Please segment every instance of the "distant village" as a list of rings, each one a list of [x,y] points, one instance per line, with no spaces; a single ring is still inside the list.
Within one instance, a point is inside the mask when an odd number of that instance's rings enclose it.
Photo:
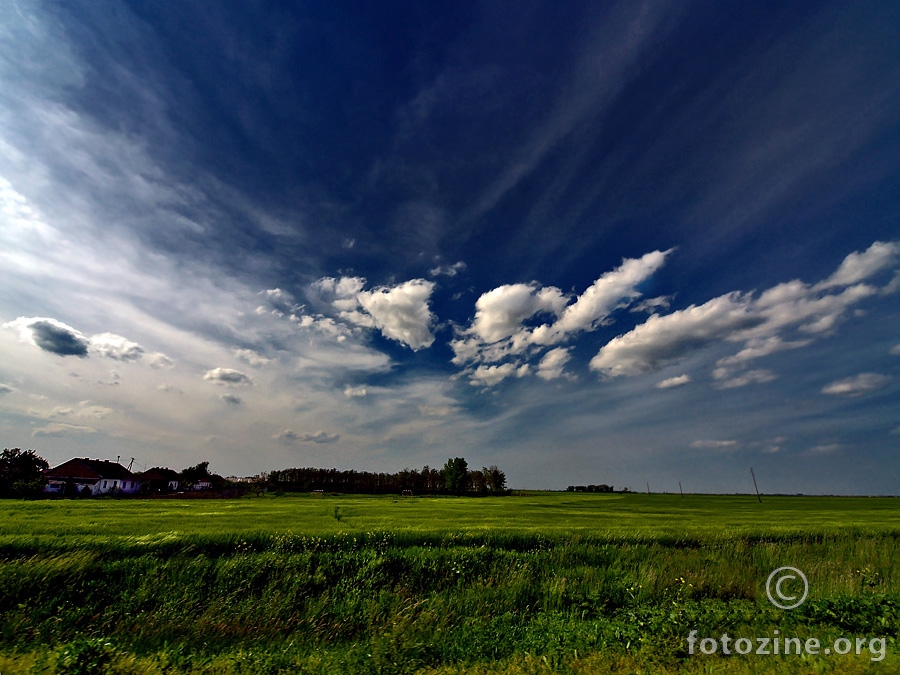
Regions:
[[[0,497],[45,498],[138,497],[239,497],[251,492],[308,492],[313,493],[430,495],[443,494],[478,496],[507,494],[506,474],[495,466],[469,470],[466,460],[458,457],[450,459],[440,468],[407,469],[394,473],[312,468],[287,469],[248,477],[224,476],[209,472],[209,462],[203,462],[180,471],[158,466],[139,472],[132,472],[133,460],[126,467],[118,460],[76,457],[53,467],[33,450],[4,449],[0,457]]]

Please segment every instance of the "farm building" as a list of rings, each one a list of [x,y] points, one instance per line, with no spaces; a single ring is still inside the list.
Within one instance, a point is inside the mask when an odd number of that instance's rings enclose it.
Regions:
[[[174,492],[178,491],[180,487],[180,478],[178,473],[172,469],[159,467],[154,467],[136,476],[141,483],[143,490],[158,494]]]
[[[140,479],[119,463],[105,460],[82,458],[74,458],[58,466],[44,471],[44,476],[47,481],[45,491],[49,493],[72,495],[80,495],[89,494],[93,496],[112,493],[133,494],[140,492]]]

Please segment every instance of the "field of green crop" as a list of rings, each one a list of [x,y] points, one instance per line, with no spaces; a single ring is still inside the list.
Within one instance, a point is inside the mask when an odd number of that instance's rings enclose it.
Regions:
[[[881,498],[765,497],[762,504],[747,496],[609,495],[559,493],[527,493],[497,498],[418,498],[272,495],[231,500],[0,501],[0,673],[447,673],[578,673],[655,674],[688,673],[779,674],[900,672],[896,641],[900,627],[900,500]],[[860,639],[861,653],[818,655],[690,654],[687,639],[692,630],[700,638],[785,636],[833,643],[836,638]],[[801,569],[809,579],[809,597],[798,609],[780,610],[767,601],[765,586],[769,572],[786,565]]]

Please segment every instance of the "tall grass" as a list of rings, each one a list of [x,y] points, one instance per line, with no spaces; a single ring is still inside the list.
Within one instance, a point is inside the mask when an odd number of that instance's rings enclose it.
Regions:
[[[248,518],[258,528],[204,532],[189,525],[178,532],[167,515],[140,529],[135,522],[99,527],[91,534],[54,534],[53,510],[71,503],[40,504],[29,533],[6,520],[0,531],[0,672],[46,673],[434,673],[743,673],[899,672],[895,643],[900,627],[899,532],[870,516],[864,529],[836,527],[823,514],[801,508],[793,522],[808,521],[804,528],[764,527],[749,517],[717,532],[686,522],[680,533],[657,527],[570,529],[542,514],[514,529],[476,527],[464,532],[401,526],[391,531],[345,529],[355,517],[355,502],[341,505],[342,520],[336,523],[333,504],[318,504],[315,518],[344,526],[344,531],[281,532],[270,519]],[[770,659],[687,656],[686,635],[771,635],[776,628],[784,634],[832,639],[840,635],[888,637],[888,656],[880,663],[863,656]],[[778,611],[765,598],[765,579],[773,569],[787,565],[803,569],[810,581],[810,597],[801,609]],[[632,522],[649,522],[664,500],[633,500]],[[131,504],[74,505],[98,519],[129,511]],[[547,509],[596,509],[605,502],[574,498],[566,506],[552,497]],[[243,500],[263,512],[281,504],[313,504],[311,499]],[[218,502],[191,508],[207,512],[229,506]],[[393,508],[393,501],[376,501],[374,510]],[[524,501],[523,514],[543,507]]]

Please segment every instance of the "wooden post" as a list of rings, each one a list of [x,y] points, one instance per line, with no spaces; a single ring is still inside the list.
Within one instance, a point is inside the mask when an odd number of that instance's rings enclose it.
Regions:
[[[682,486],[680,480],[679,483],[679,490],[682,498],[684,496]]]
[[[754,486],[759,503],[761,503],[761,499],[757,485],[753,468],[751,467],[750,469],[751,475],[753,479]]]

